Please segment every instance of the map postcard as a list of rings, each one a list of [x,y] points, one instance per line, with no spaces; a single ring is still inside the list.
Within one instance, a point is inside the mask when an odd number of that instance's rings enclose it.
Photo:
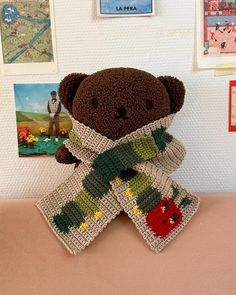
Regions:
[[[118,17],[137,16],[147,16],[154,15],[155,13],[154,0],[97,0],[97,12],[98,16],[103,17]]]
[[[8,75],[27,74],[36,74],[57,73],[57,60],[56,51],[55,32],[54,19],[53,4],[52,0],[0,0],[0,14],[1,32],[0,36],[1,46],[1,50],[2,74]]]
[[[230,81],[229,98],[229,132],[236,132],[236,81]]]
[[[19,157],[48,156],[54,155],[58,147],[62,145],[65,139],[68,138],[69,131],[71,130],[71,120],[62,105],[58,96],[58,83],[20,83],[14,84],[14,92],[16,108],[17,134]]]
[[[236,0],[196,0],[197,47],[197,60],[199,68],[236,68]]]

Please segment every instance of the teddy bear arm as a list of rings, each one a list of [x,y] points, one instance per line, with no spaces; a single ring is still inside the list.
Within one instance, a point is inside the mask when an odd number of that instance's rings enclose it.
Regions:
[[[58,148],[55,154],[55,159],[56,157],[57,162],[64,164],[69,164],[78,163],[82,162],[79,160],[71,154],[64,144]]]

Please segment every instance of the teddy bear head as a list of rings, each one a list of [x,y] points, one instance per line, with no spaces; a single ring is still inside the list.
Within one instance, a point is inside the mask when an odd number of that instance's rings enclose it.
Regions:
[[[156,77],[144,71],[130,68],[112,68],[100,71],[90,75],[73,73],[65,77],[61,82],[59,88],[59,95],[62,102],[74,119],[93,129],[109,139],[116,140],[140,128],[149,123],[162,118],[170,114],[175,113],[180,110],[183,104],[184,100],[185,91],[183,83],[176,78],[168,76]]]

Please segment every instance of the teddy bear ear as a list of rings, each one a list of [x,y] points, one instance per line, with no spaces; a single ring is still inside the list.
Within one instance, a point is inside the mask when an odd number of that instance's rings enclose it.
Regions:
[[[87,76],[89,75],[76,73],[72,73],[68,75],[60,82],[59,87],[58,93],[62,103],[67,110],[71,113],[72,109],[72,105],[74,97],[78,88],[81,83]]]
[[[170,101],[171,113],[175,113],[179,111],[182,107],[184,102],[185,90],[185,88],[183,82],[174,77],[168,76],[160,76],[158,78],[165,87],[169,95],[170,99]]]

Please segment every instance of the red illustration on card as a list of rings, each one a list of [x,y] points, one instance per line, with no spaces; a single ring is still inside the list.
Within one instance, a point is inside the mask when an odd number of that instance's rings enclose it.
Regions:
[[[231,54],[236,53],[236,0],[203,0],[204,10],[204,38],[203,42],[204,50],[204,55],[208,55],[215,56],[223,54]]]
[[[236,81],[230,81],[229,99],[229,131],[232,132],[236,132]]]

